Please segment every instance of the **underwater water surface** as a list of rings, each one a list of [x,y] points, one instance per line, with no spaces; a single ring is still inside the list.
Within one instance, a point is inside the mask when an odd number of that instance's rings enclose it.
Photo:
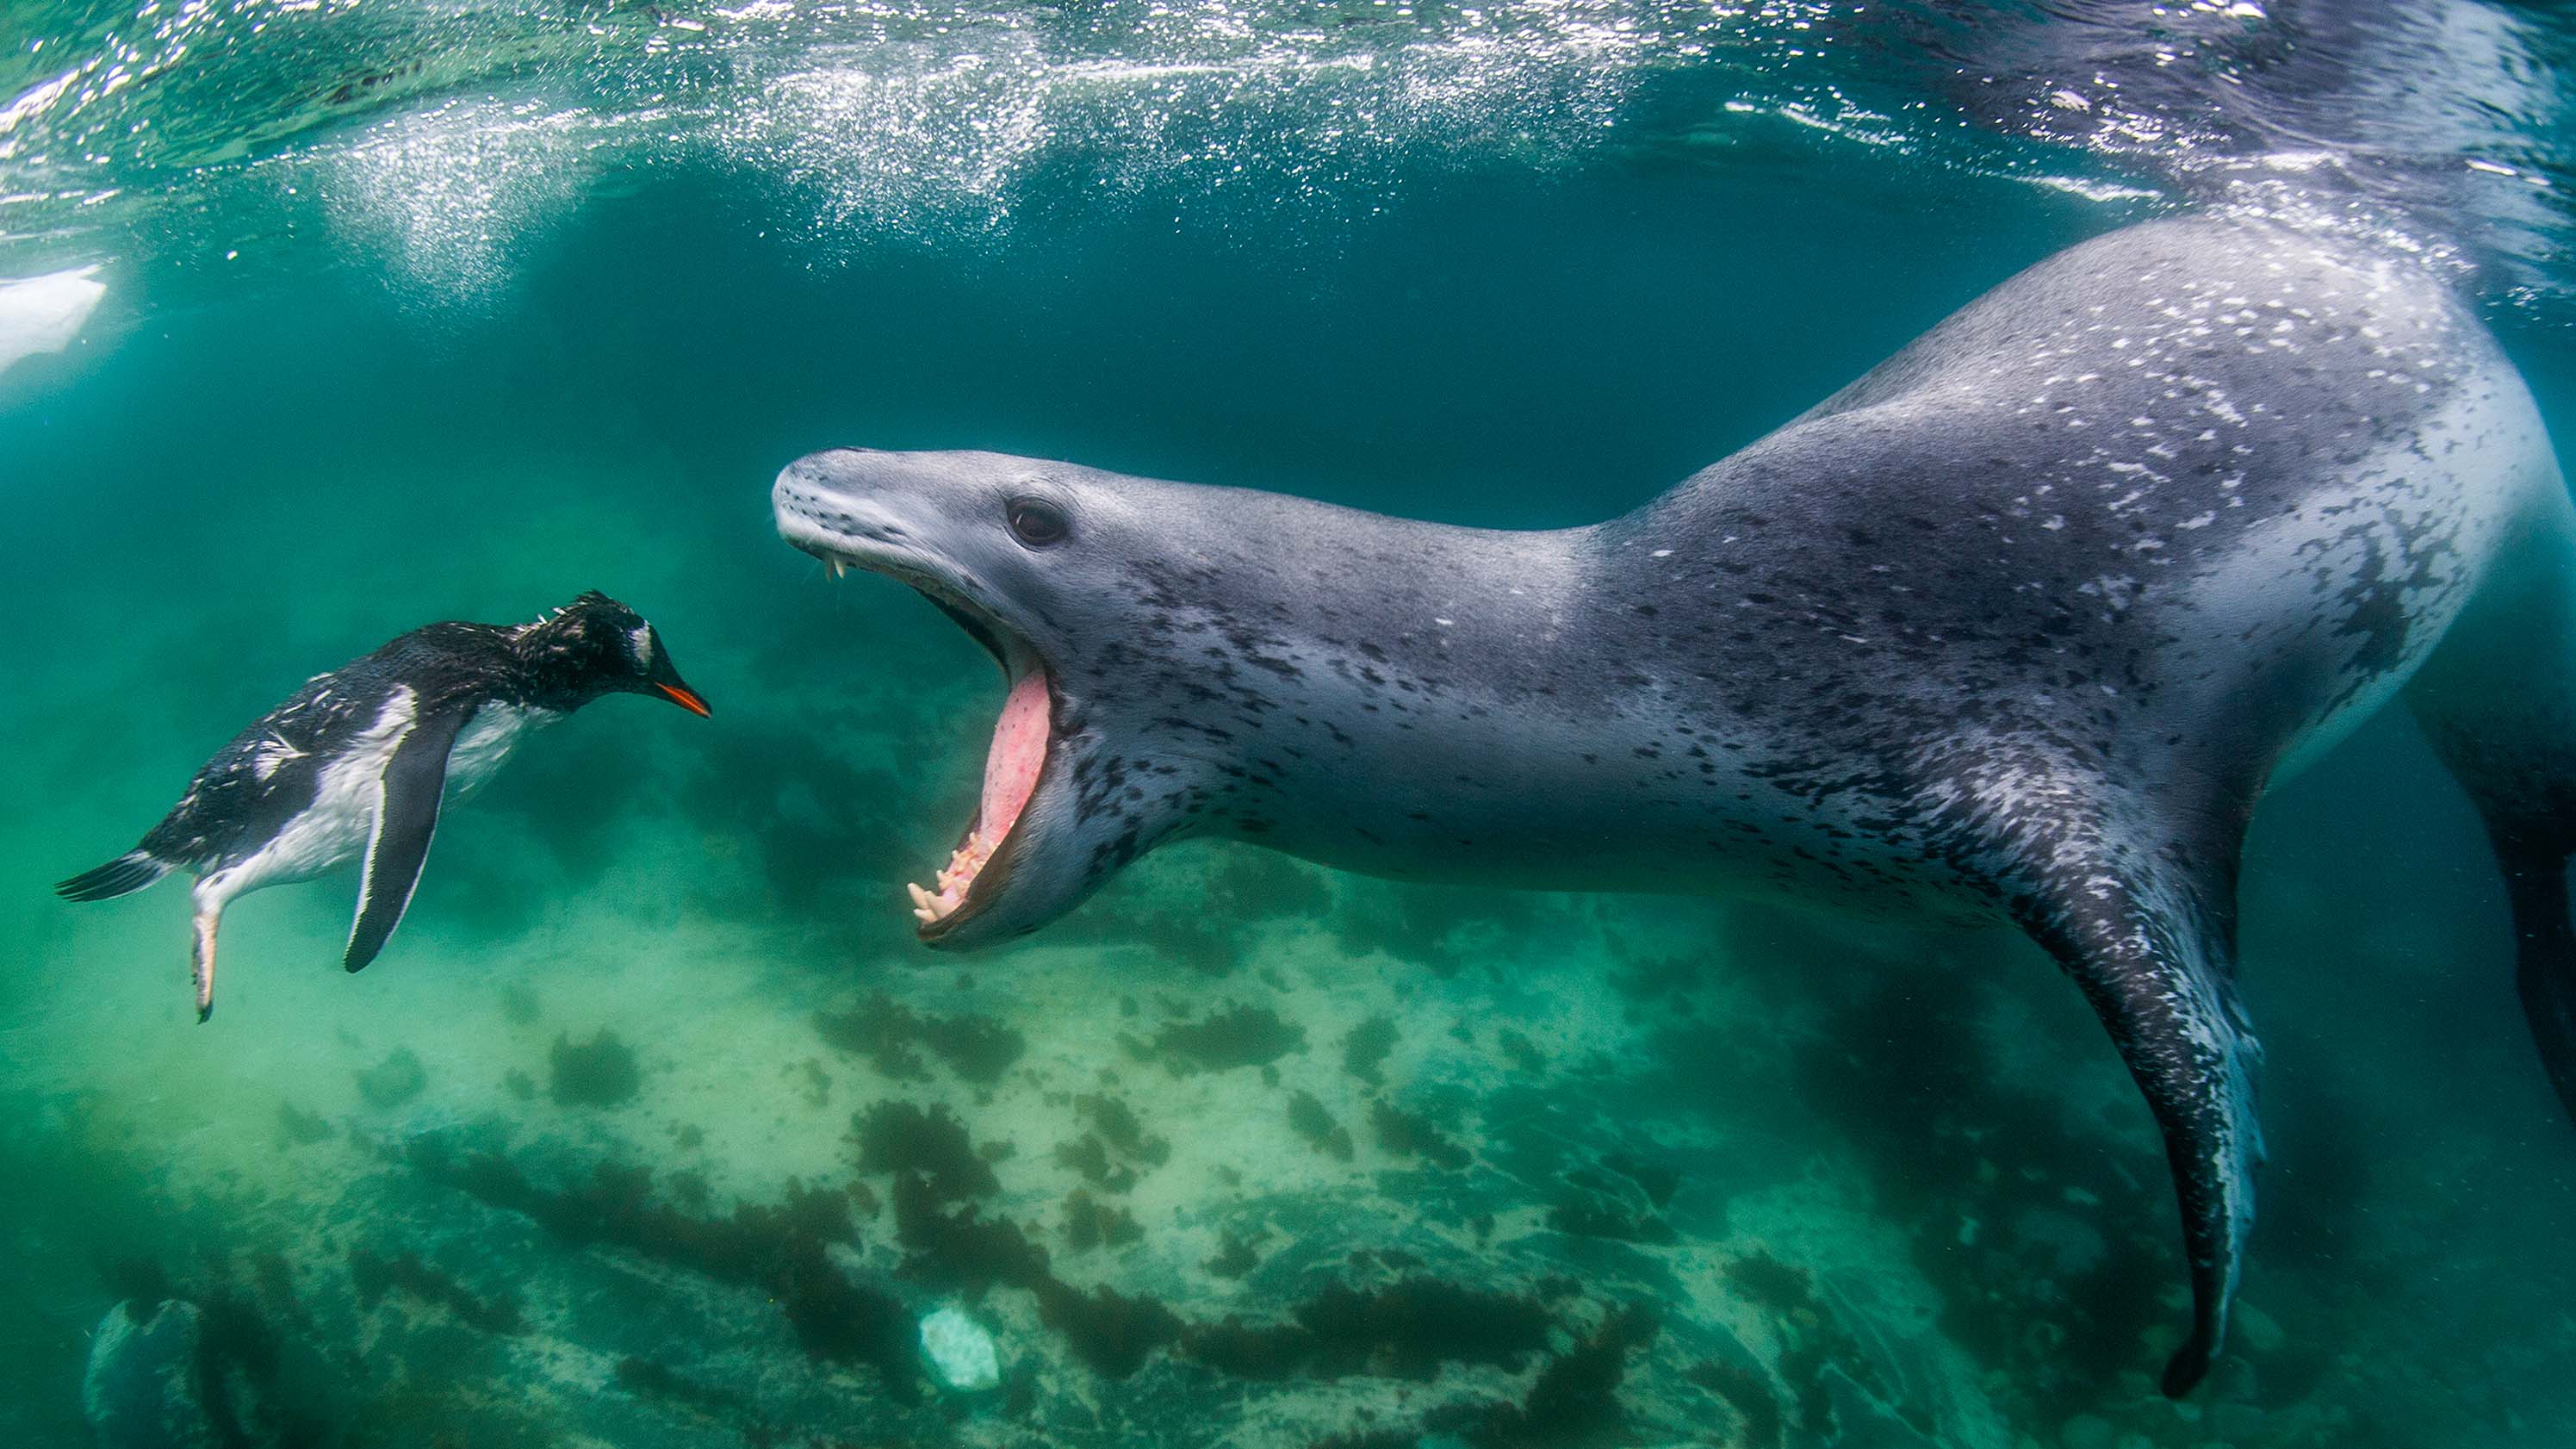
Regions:
[[[830,445],[994,449],[1498,528],[1606,519],[1783,423],[2016,270],[2124,223],[2198,206],[2291,212],[2429,260],[2477,300],[2563,438],[2576,418],[2564,19],[2502,6],[1751,4],[742,4],[0,0],[0,278],[88,269],[105,290],[66,343],[0,370],[0,941],[0,1444],[82,1445],[93,1339],[119,1302],[194,1304],[188,1371],[234,1443],[300,1445],[1998,1446],[2549,1446],[2576,1437],[2576,1138],[2534,1060],[2515,999],[2502,894],[2475,819],[2406,721],[2384,716],[2264,803],[2245,868],[2242,949],[2271,1153],[2232,1351],[2187,1401],[2155,1391],[2187,1298],[2155,1129],[2081,996],[2019,935],[1906,930],[1742,902],[1389,885],[1228,843],[1176,846],[1024,945],[951,957],[915,945],[906,897],[971,811],[999,684],[983,652],[906,588],[827,572],[777,540],[767,489],[784,462]],[[591,588],[650,617],[713,718],[612,697],[539,736],[441,830],[402,932],[363,974],[337,969],[357,872],[249,896],[226,917],[220,1010],[194,1022],[183,889],[74,906],[49,886],[128,847],[220,744],[311,676],[431,619],[524,620]],[[953,1307],[993,1338],[999,1384],[954,1392],[920,1355],[919,1321]]]

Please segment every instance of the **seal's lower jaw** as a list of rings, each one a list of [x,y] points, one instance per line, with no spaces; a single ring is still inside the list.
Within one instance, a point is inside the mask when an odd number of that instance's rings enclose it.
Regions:
[[[1047,779],[1058,736],[1055,676],[1035,647],[985,607],[908,561],[843,551],[822,539],[790,537],[792,544],[824,560],[836,576],[851,568],[883,574],[916,589],[994,655],[1010,685],[988,749],[977,812],[930,885],[907,884],[919,939],[930,945],[966,945],[947,939],[988,910],[1007,888],[1015,859],[1026,843],[1021,820]]]
[[[1024,673],[1016,673],[989,746],[977,816],[934,879],[934,888],[908,884],[921,939],[933,945],[990,903],[1007,883],[1011,860],[1022,840],[1016,829],[1044,774],[1054,734],[1051,683],[1044,665],[1033,661]]]

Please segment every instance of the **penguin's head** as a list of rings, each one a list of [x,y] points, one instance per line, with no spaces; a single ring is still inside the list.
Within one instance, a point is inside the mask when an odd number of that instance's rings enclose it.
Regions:
[[[523,630],[519,646],[534,667],[576,706],[608,693],[623,692],[658,696],[703,717],[711,713],[703,698],[682,680],[653,626],[632,608],[593,589]]]

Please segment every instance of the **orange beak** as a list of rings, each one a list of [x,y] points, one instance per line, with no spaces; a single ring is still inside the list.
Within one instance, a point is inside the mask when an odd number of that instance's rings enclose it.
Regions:
[[[655,684],[655,688],[674,703],[701,717],[710,717],[711,711],[701,696],[684,686],[668,684]]]

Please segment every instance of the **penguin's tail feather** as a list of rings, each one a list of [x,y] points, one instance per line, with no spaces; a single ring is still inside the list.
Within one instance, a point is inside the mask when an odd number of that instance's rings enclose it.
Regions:
[[[174,867],[138,848],[96,868],[58,883],[54,889],[59,896],[72,901],[97,901],[121,896],[139,890],[156,882]]]

